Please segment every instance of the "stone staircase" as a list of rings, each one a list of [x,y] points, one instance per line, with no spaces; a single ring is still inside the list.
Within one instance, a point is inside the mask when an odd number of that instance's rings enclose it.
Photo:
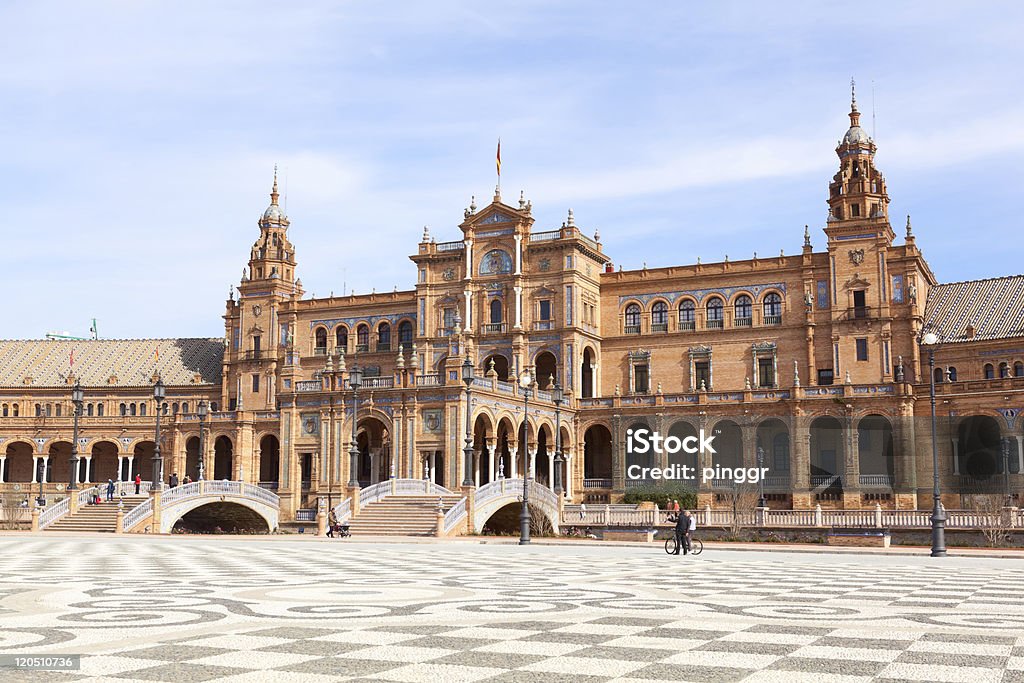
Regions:
[[[82,505],[76,512],[65,515],[46,528],[45,531],[59,531],[66,532],[70,531],[105,532],[113,533],[115,531],[118,505],[116,498],[114,502],[103,502],[98,505]],[[126,514],[135,507],[149,499],[147,495],[132,496],[123,496],[124,510]]]
[[[433,536],[436,531],[438,497],[441,498],[442,511],[446,512],[460,501],[463,496],[455,495],[392,495],[364,507],[350,523],[350,530],[353,536]]]

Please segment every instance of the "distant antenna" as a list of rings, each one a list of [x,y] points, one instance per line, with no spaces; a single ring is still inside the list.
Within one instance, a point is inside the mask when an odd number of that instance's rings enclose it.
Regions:
[[[343,296],[347,296],[347,283],[346,281],[347,269],[343,268]]]
[[[872,81],[872,134],[871,136],[873,140],[877,140],[876,133],[875,105],[875,84],[873,80]]]
[[[92,320],[92,324],[89,331],[90,331],[93,340],[98,340],[98,330],[97,321],[94,317]]]
[[[284,204],[283,211],[286,217],[288,214],[287,208],[288,196],[288,169],[289,168],[285,167],[284,172],[284,181],[285,186],[284,199]]]

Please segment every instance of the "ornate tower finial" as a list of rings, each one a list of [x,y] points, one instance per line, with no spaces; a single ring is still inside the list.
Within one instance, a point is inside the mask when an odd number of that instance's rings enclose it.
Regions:
[[[857,110],[856,100],[855,93],[855,81],[852,76],[850,81],[851,87],[851,111],[856,112]]]
[[[423,235],[421,241],[422,242],[429,242],[430,235],[428,226],[424,225],[423,230]]]
[[[475,195],[471,195],[471,203],[469,207],[470,211],[471,214],[475,214],[476,210],[477,210],[477,206],[475,202]]]
[[[570,227],[575,227],[575,224],[573,211],[571,208],[568,210],[568,214],[567,225]]]
[[[526,206],[526,202],[523,189],[522,191],[521,189],[519,201],[519,206],[520,210],[524,210]]]
[[[910,215],[908,213],[906,223],[906,236],[908,239],[913,238],[912,228]]]
[[[272,189],[271,196],[272,204],[278,204],[279,195],[278,190],[278,180],[277,182],[278,167],[275,162],[274,169],[274,176]]]
[[[809,226],[805,223],[804,238],[804,247],[812,247],[811,243],[809,230]]]

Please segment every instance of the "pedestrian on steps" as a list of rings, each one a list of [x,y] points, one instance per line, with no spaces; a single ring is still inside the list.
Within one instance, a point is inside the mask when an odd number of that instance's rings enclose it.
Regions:
[[[108,482],[106,486],[106,501],[112,502],[115,489],[115,485],[112,479],[108,479]]]
[[[135,495],[140,495],[140,488],[142,480],[141,479],[141,475],[137,473],[134,480],[135,490]]]

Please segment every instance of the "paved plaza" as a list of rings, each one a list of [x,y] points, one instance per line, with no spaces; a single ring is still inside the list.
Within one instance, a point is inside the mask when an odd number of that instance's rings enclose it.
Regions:
[[[669,557],[657,546],[539,545],[528,547],[471,542],[376,544],[313,538],[217,538],[213,537],[0,536],[0,653],[84,655],[80,672],[0,672],[2,681],[391,681],[824,681],[912,680],[921,681],[1024,681],[1024,560],[1013,559],[735,551],[709,546],[701,557]]]

